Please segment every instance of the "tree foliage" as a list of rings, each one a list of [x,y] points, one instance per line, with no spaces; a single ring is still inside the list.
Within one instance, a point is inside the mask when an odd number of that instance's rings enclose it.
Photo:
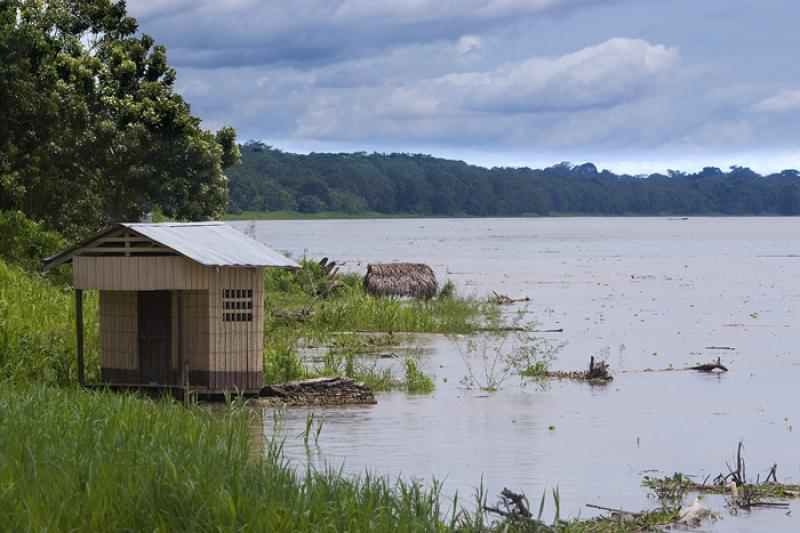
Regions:
[[[310,213],[322,211],[396,213],[442,216],[503,216],[573,214],[605,215],[712,214],[741,215],[800,215],[800,173],[792,169],[763,177],[746,167],[733,167],[727,172],[711,166],[692,174],[675,171],[647,176],[618,175],[606,170],[600,171],[591,163],[576,165],[565,162],[543,169],[515,168],[482,168],[457,161],[416,154],[314,153],[307,155],[287,153],[251,140],[241,147],[242,162],[229,169],[230,212],[291,210]]]
[[[174,89],[175,71],[168,66],[165,48],[139,32],[136,20],[126,14],[126,3],[107,0],[3,0],[0,7],[0,143],[0,209],[22,210],[31,219],[43,221],[48,227],[75,234],[111,221],[136,220],[157,204],[169,216],[188,220],[219,216],[227,202],[227,183],[221,169],[239,161],[234,129],[225,127],[214,134],[201,129],[199,119],[191,115],[189,106]]]

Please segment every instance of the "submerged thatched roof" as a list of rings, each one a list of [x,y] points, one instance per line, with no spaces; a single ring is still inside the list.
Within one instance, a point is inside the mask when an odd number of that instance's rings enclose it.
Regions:
[[[367,273],[364,279],[364,287],[368,294],[375,296],[405,296],[426,299],[432,298],[436,295],[438,287],[434,272],[428,265],[420,263],[374,263],[368,265]]]

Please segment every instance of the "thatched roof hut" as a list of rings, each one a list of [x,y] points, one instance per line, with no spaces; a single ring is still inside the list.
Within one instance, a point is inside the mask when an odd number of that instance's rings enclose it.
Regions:
[[[438,288],[437,282],[434,272],[428,265],[420,263],[374,263],[368,265],[367,273],[364,279],[364,286],[367,293],[373,296],[404,296],[425,299],[431,299],[436,295]]]

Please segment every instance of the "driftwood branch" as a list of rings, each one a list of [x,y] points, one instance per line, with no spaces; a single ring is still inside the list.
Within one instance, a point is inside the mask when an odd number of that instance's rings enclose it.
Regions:
[[[620,509],[606,507],[593,504],[585,504],[586,507],[591,508],[602,510],[618,514],[623,514],[627,515],[638,516],[638,513],[631,512]]]
[[[524,495],[514,492],[505,487],[500,494],[501,500],[496,506],[484,506],[483,511],[494,514],[502,517],[514,527],[523,527],[527,530],[545,532],[555,532],[554,528],[533,517],[526,504],[526,499]]]
[[[512,297],[492,291],[493,296],[489,298],[489,301],[498,305],[507,305],[518,302],[526,302],[531,300],[527,295],[523,295],[516,297]]]
[[[658,369],[646,369],[642,371],[636,370],[623,370],[622,373],[648,372],[669,372],[688,371],[711,372],[717,370],[723,372],[728,372],[728,367],[721,363],[721,358],[717,358],[716,360],[709,363],[699,364],[695,366],[680,368],[671,367]]]
[[[691,367],[687,367],[686,370],[693,370],[705,372],[710,372],[716,370],[720,370],[724,372],[728,371],[727,367],[721,363],[721,358],[718,357],[716,361],[709,363],[702,364]]]

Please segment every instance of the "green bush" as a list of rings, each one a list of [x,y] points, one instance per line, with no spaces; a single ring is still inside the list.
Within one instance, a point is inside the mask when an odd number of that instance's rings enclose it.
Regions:
[[[64,248],[64,240],[58,233],[44,229],[42,225],[25,217],[21,211],[0,211],[0,241],[2,245],[0,249],[0,258],[7,262],[18,265],[29,271],[40,271],[40,263],[43,258],[52,255]]]

